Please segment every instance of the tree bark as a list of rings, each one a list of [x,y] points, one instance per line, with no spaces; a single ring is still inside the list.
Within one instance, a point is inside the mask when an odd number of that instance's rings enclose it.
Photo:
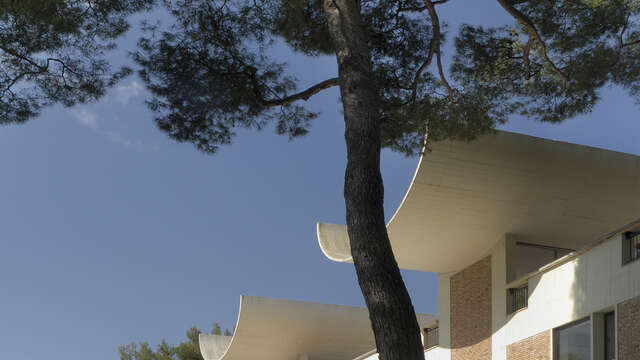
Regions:
[[[344,193],[346,205],[347,224],[352,256],[361,290],[368,308],[377,348],[381,360],[411,360],[424,359],[419,327],[411,301],[392,251],[385,224],[383,204],[383,185],[380,169],[381,136],[377,89],[372,74],[371,55],[368,46],[366,33],[361,21],[360,2],[356,0],[324,0],[324,6],[338,62],[340,91],[343,105],[348,164],[346,169]]]

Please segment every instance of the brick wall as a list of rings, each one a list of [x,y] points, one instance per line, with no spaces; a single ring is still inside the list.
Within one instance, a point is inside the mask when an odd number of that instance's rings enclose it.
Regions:
[[[618,360],[635,360],[640,359],[640,297],[635,298],[619,304],[618,309]]]
[[[491,257],[489,256],[472,265],[451,277],[450,288],[451,342],[451,360],[490,360],[492,356],[491,341],[492,330],[491,277]]]
[[[551,331],[549,330],[514,343],[507,346],[506,356],[507,360],[551,360],[550,356],[551,346]]]

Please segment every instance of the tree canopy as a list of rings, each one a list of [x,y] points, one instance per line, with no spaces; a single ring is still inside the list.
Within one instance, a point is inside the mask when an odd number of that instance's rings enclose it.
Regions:
[[[195,325],[186,331],[186,341],[181,342],[177,345],[169,345],[163,338],[154,351],[148,342],[141,342],[137,344],[133,342],[119,347],[119,354],[120,360],[204,360],[200,352],[199,343],[199,336],[201,332]],[[220,325],[215,322],[211,333],[217,335],[222,335]],[[225,328],[224,333],[225,336],[231,336],[232,332]]]
[[[349,239],[356,273],[368,308],[381,359],[421,359],[423,355],[415,314],[392,251],[384,222],[382,178],[380,172],[380,148],[385,147],[408,154],[420,153],[426,142],[448,139],[472,140],[517,114],[553,124],[591,111],[599,99],[598,91],[607,85],[620,86],[640,101],[640,2],[636,0],[495,0],[514,21],[505,26],[463,25],[452,35],[455,52],[447,69],[442,51],[447,36],[438,9],[457,0],[161,0],[173,23],[147,26],[133,56],[151,96],[148,103],[158,127],[176,141],[191,142],[200,150],[209,154],[232,142],[238,128],[257,129],[273,125],[278,133],[293,138],[306,134],[317,115],[302,103],[322,91],[339,85],[344,116],[347,163],[344,191]],[[102,97],[106,89],[131,71],[125,68],[113,71],[104,55],[127,28],[127,16],[151,5],[154,0],[0,0],[0,124],[22,122],[37,115],[42,107],[58,103],[68,106]],[[299,81],[286,70],[286,64],[270,58],[270,49],[284,43],[294,52],[311,57],[335,55],[339,73],[305,89],[299,89]],[[170,347],[162,345],[155,354],[146,346],[125,348],[124,359],[171,358]],[[195,328],[183,359],[189,359],[197,333]]]
[[[379,90],[383,146],[410,154],[420,152],[427,129],[430,140],[455,139],[469,140],[507,121],[510,115],[519,114],[544,122],[558,122],[591,111],[598,99],[598,90],[607,85],[620,85],[640,100],[640,2],[633,0],[578,0],[550,1],[496,0],[513,19],[513,24],[496,27],[463,25],[454,36],[455,52],[450,69],[444,67],[441,50],[445,35],[437,9],[449,1],[402,0],[398,1],[362,0],[361,10],[372,56],[373,75]],[[278,133],[293,137],[306,134],[316,113],[307,110],[301,102],[321,91],[338,84],[338,78],[330,78],[302,91],[297,90],[297,80],[285,71],[285,65],[269,58],[267,49],[282,40],[295,51],[312,57],[334,52],[321,0],[280,0],[236,1],[175,0],[163,2],[176,21],[170,29],[149,28],[149,35],[143,38],[135,58],[142,69],[140,73],[154,97],[148,104],[155,113],[158,126],[176,140],[192,142],[202,151],[215,152],[221,145],[231,143],[237,127],[260,129],[273,122]]]
[[[0,0],[0,124],[19,123],[37,116],[43,107],[57,103],[69,106],[100,98],[110,86],[132,71],[126,68],[113,69],[105,54],[116,46],[114,41],[128,29],[129,25],[127,17],[136,12],[150,7],[154,0]]]

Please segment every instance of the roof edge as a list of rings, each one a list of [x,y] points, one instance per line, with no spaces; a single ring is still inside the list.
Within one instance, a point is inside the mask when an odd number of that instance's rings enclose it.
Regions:
[[[338,262],[352,262],[349,239],[346,226],[342,225],[325,223],[318,222],[316,228],[318,243],[324,255],[331,260]]]

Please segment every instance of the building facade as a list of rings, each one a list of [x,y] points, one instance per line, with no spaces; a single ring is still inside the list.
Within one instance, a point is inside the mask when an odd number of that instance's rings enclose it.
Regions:
[[[424,328],[425,333],[438,332],[438,340],[425,343],[427,360],[640,360],[640,198],[640,157],[611,151],[506,132],[497,132],[470,143],[455,142],[437,143],[422,157],[405,198],[387,226],[394,252],[401,268],[439,273],[439,308],[437,328]],[[318,224],[318,241],[326,256],[340,262],[351,262],[346,227],[330,224]]]
[[[438,315],[418,314],[427,360],[640,360],[640,157],[606,150],[512,133],[499,131],[470,143],[458,142],[435,143],[421,158],[409,190],[387,227],[396,260],[401,268],[438,273]],[[376,360],[377,356],[366,309],[258,298],[243,297],[238,323],[233,337],[202,335],[200,346],[205,360],[261,359],[298,360]],[[317,233],[320,248],[329,259],[340,262],[352,262],[346,226],[318,222]]]

